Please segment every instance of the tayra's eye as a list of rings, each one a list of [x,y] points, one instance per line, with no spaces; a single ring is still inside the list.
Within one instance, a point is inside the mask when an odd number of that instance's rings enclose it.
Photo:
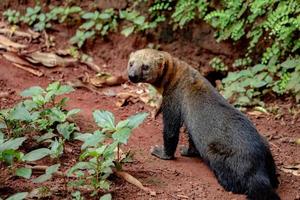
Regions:
[[[133,66],[133,62],[130,62],[129,65],[129,67],[132,67]]]
[[[149,69],[149,65],[142,65],[142,70],[146,71],[147,70]]]

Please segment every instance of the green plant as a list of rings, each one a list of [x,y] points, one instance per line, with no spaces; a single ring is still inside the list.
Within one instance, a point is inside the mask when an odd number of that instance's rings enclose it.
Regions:
[[[12,165],[14,161],[14,160],[21,161],[24,155],[22,152],[18,151],[19,148],[26,139],[27,138],[23,137],[7,139],[4,138],[4,134],[0,132],[0,161]]]
[[[81,148],[83,151],[80,157],[80,162],[76,163],[68,172],[69,175],[74,174],[78,177],[77,181],[72,183],[72,186],[77,186],[86,185],[93,191],[91,195],[93,196],[97,194],[100,189],[107,190],[109,189],[110,184],[107,179],[113,172],[113,168],[121,169],[122,165],[126,157],[121,157],[120,147],[122,144],[126,144],[132,130],[141,124],[147,115],[146,113],[142,113],[132,116],[125,120],[119,122],[115,126],[115,119],[112,113],[107,111],[97,110],[92,113],[95,121],[102,130],[97,130],[92,133],[87,133],[76,136],[76,139],[83,141]]]
[[[7,9],[9,10],[6,10],[3,14],[3,16],[7,19],[9,23],[14,24],[18,24],[20,21],[20,14],[21,16],[20,12],[19,12],[15,10]]]
[[[21,94],[22,96],[27,98],[19,103],[13,108],[0,111],[0,161],[4,162],[12,166],[17,175],[29,179],[31,176],[31,168],[23,168],[15,169],[14,165],[14,160],[20,163],[36,161],[43,158],[46,156],[50,156],[53,158],[57,158],[63,154],[63,147],[65,140],[71,139],[71,134],[78,130],[76,125],[67,121],[69,117],[79,112],[79,109],[73,109],[69,111],[64,110],[63,107],[69,99],[65,97],[57,101],[57,97],[63,94],[73,91],[72,87],[66,85],[62,85],[58,82],[55,82],[48,85],[46,89],[36,86],[31,87],[25,90]],[[19,149],[31,131],[36,133],[35,140],[39,143],[46,142],[50,143],[49,148],[43,148],[35,149],[24,154]],[[45,174],[32,181],[37,182],[42,182],[51,178],[53,173],[58,170],[59,165],[54,165],[47,168]]]
[[[286,61],[280,64],[275,64],[271,62],[267,65],[262,64],[258,64],[251,68],[250,68],[236,72],[229,73],[227,77],[222,81],[225,86],[225,90],[223,92],[224,96],[228,98],[231,97],[235,98],[235,104],[241,106],[261,104],[264,103],[260,101],[260,97],[264,94],[271,92],[274,92],[280,95],[287,93],[291,93],[295,95],[297,101],[299,102],[300,98],[300,57],[295,58],[286,60]]]
[[[189,23],[191,21],[195,19],[198,14],[200,18],[201,17],[205,16],[205,15],[207,11],[208,4],[206,0],[178,0],[176,5],[175,10],[171,17],[172,18],[172,22],[175,23],[175,29],[178,25],[181,28],[185,25]]]
[[[28,192],[19,192],[21,193],[17,193],[13,195],[12,195],[5,200],[22,200],[26,198],[29,194]]]
[[[210,62],[209,64],[217,71],[223,72],[228,70],[228,66],[226,66],[222,60],[218,57],[214,57]]]
[[[132,34],[133,32],[138,31],[144,31],[148,29],[152,29],[158,26],[156,25],[165,19],[163,19],[158,17],[152,21],[148,22],[147,20],[146,22],[146,17],[142,15],[137,11],[133,10],[123,10],[119,11],[119,18],[125,20],[126,24],[123,28],[121,32],[121,34],[122,34],[127,37],[128,36]]]
[[[93,12],[84,12],[81,16],[82,19],[86,20],[79,28],[76,32],[76,35],[72,37],[70,41],[72,43],[70,44],[75,44],[80,48],[84,44],[86,40],[93,37],[94,35],[99,34],[103,36],[107,35],[110,31],[116,30],[118,24],[117,23],[116,17],[113,9],[107,9],[102,12],[97,11]]]

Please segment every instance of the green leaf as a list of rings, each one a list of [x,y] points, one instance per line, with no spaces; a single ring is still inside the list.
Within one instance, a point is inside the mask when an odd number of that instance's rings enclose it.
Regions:
[[[110,19],[111,15],[107,13],[101,13],[99,16],[100,19],[107,20],[105,19]]]
[[[60,82],[56,81],[48,85],[48,87],[46,89],[47,92],[54,91],[55,91],[59,88],[60,84]]]
[[[48,132],[48,133],[42,135],[42,136],[35,138],[38,143],[39,143],[45,140],[50,139],[56,136],[57,135],[52,132]]]
[[[107,194],[106,194],[102,196],[101,196],[100,200],[111,200],[112,199],[112,195],[109,193]]]
[[[68,112],[66,116],[67,118],[80,112],[80,109],[73,109],[69,111]]]
[[[137,128],[145,119],[148,115],[148,113],[138,113],[138,114],[131,116],[127,119],[129,122],[127,126],[128,127],[132,129]]]
[[[113,130],[115,127],[115,120],[114,116],[111,112],[102,110],[96,110],[93,112],[93,116],[95,121],[98,125],[99,126],[106,129]]]
[[[31,115],[27,109],[26,109],[24,105],[20,104],[19,104],[11,111],[10,116],[10,118],[14,120],[29,121],[31,121],[32,120]]]
[[[38,105],[33,101],[28,99],[23,102],[23,103],[25,107],[28,111],[32,111],[34,109],[38,108]]]
[[[89,162],[77,162],[73,167],[68,170],[67,175],[67,176],[71,176],[75,171],[80,170],[86,170],[93,169],[93,165]]]
[[[39,148],[41,149],[37,149],[30,152],[24,155],[23,160],[26,161],[34,161],[44,158],[44,157],[49,155],[52,152],[47,148]]]
[[[257,88],[259,88],[264,86],[268,83],[266,81],[258,80],[253,80],[251,83],[252,87]]]
[[[50,120],[53,122],[65,122],[66,120],[66,114],[62,111],[59,109],[55,107],[54,106],[51,110],[51,111],[49,115]]]
[[[45,93],[44,89],[40,88],[42,87],[36,86],[32,86],[34,87],[31,87],[27,89],[22,92],[21,93],[20,95],[24,97],[30,97],[38,95],[43,95],[41,94]]]
[[[1,131],[0,129],[0,146],[4,141],[4,135]]]
[[[253,74],[257,74],[255,73],[259,72],[263,70],[266,70],[267,68],[267,66],[262,64],[258,64],[256,65],[250,69]]]
[[[58,171],[58,170],[60,166],[60,164],[54,164],[56,165],[49,166],[46,170],[46,174],[52,174]]]
[[[90,29],[95,25],[95,21],[91,20],[89,21],[88,21],[84,23],[79,27],[82,29],[89,30]]]
[[[37,183],[41,183],[46,181],[52,178],[52,174],[44,174],[40,176],[35,179],[32,180],[32,182]]]
[[[82,15],[83,20],[84,19],[90,19],[94,18],[95,14],[92,12],[88,12]]]
[[[18,168],[16,171],[16,175],[27,179],[30,179],[32,173],[32,169],[30,168]]]
[[[32,97],[33,102],[37,104],[38,106],[42,106],[47,103],[47,102],[43,96],[41,95],[36,95]]]
[[[134,26],[130,26],[125,28],[121,31],[121,35],[122,34],[126,37],[127,37],[132,34],[135,28]]]
[[[82,134],[76,137],[75,139],[79,140],[84,142],[81,147],[81,149],[84,149],[88,147],[97,147],[99,143],[100,143],[105,139],[105,135],[101,131],[97,130],[93,133],[95,134],[91,134],[85,133],[87,134]]]
[[[13,195],[6,199],[7,200],[21,200],[25,199],[28,195],[30,193],[26,192],[19,192],[21,193],[17,193]]]
[[[56,95],[60,95],[69,93],[75,91],[74,88],[68,85],[63,85],[61,86],[60,86],[56,92]]]
[[[139,25],[143,25],[145,21],[145,17],[143,16],[139,16],[137,17],[132,21],[136,24]]]
[[[82,9],[78,6],[74,6],[70,7],[70,8],[69,12],[72,13],[77,13],[82,11]]]
[[[238,98],[237,102],[241,105],[248,105],[250,103],[250,99],[246,96],[242,96]]]
[[[63,139],[69,140],[70,138],[71,133],[73,133],[76,129],[76,127],[74,123],[64,122],[66,123],[58,124],[57,127],[57,131],[65,138]]]
[[[118,130],[114,133],[112,134],[112,138],[120,143],[125,144],[126,144],[129,138],[131,131],[131,129],[129,128],[125,128]]]
[[[129,121],[128,119],[120,121],[119,121],[117,125],[116,126],[117,131],[119,129],[121,129],[125,127],[128,127]]]
[[[22,137],[18,138],[12,139],[14,138],[12,138],[5,142],[1,144],[0,145],[0,152],[6,150],[10,149],[15,150],[17,150],[27,138],[25,137]]]
[[[23,153],[16,150],[10,149],[9,150],[5,150],[0,153],[0,160],[1,160],[9,164],[10,165],[12,165],[15,158],[17,158],[18,162],[22,158],[24,154]]]
[[[283,68],[288,69],[299,67],[300,67],[300,58],[296,58],[294,59],[288,59],[282,63],[280,64]]]

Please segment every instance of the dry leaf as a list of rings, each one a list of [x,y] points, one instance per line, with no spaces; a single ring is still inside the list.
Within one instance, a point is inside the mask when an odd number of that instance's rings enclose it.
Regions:
[[[17,31],[12,29],[5,28],[1,28],[0,30],[0,34],[10,35],[14,35],[20,37],[26,37],[32,39],[30,38],[34,38],[34,39],[38,37],[39,37],[39,33],[34,32],[34,35],[33,33],[29,33],[21,31]]]
[[[27,66],[31,66],[31,64],[25,60],[19,57],[17,54],[9,52],[4,53],[2,54],[4,58],[11,62],[18,64]]]
[[[254,110],[256,111],[252,111],[246,112],[250,115],[255,116],[257,117],[262,115],[263,113],[259,111],[258,111]]]
[[[300,164],[296,164],[298,165],[289,165],[281,167],[280,170],[281,170],[286,173],[290,173],[296,176],[300,176]]]
[[[90,83],[95,86],[98,87],[109,86],[113,86],[120,85],[126,81],[127,80],[124,80],[122,76],[114,76],[108,73],[103,72],[98,74],[94,77],[90,78]]]
[[[30,53],[24,55],[27,60],[32,63],[39,64],[41,64],[47,67],[51,67],[62,66],[66,66],[76,62],[77,60],[73,58],[63,58],[53,53],[48,53],[37,51],[36,52]]]
[[[0,44],[9,48],[9,47],[17,49],[23,49],[27,47],[27,45],[20,44],[12,41],[8,38],[2,35],[0,35]]]
[[[42,72],[38,70],[23,66],[16,63],[13,63],[14,67],[15,65],[16,67],[28,72],[30,72],[30,73],[35,75],[39,77],[43,76],[43,72]]]

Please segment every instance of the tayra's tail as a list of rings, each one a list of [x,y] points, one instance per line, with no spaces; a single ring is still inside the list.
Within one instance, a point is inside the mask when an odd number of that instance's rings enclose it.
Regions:
[[[250,177],[248,184],[249,188],[247,194],[247,199],[250,200],[280,200],[280,198],[273,188],[268,177],[267,177],[262,173],[261,175],[257,174],[256,174],[252,177]]]

